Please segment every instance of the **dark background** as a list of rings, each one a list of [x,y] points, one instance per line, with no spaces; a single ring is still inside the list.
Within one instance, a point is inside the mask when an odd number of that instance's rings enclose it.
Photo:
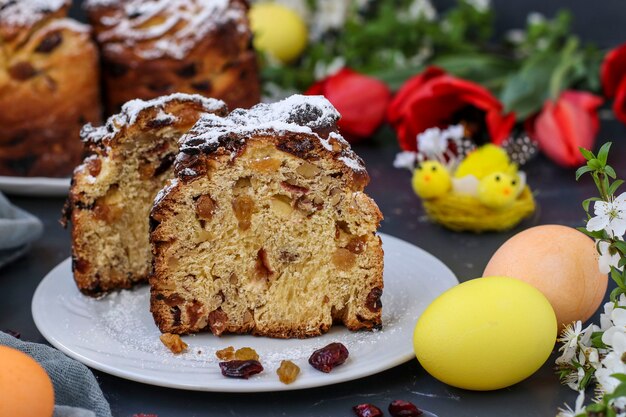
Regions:
[[[555,358],[554,354],[541,370],[524,382],[503,390],[483,393],[454,389],[436,381],[426,374],[415,360],[377,375],[343,384],[295,392],[255,394],[227,394],[188,392],[149,386],[95,372],[115,416],[129,417],[136,413],[157,413],[159,417],[180,416],[351,416],[351,405],[363,402],[372,402],[384,407],[393,399],[407,399],[443,417],[488,417],[555,416],[557,408],[565,402],[573,405],[576,394],[559,383],[552,369]],[[560,169],[540,156],[525,168],[539,206],[537,213],[513,231],[499,234],[476,235],[452,233],[426,221],[419,201],[410,188],[408,172],[395,170],[391,166],[397,147],[391,134],[386,134],[381,141],[358,145],[354,148],[365,160],[372,179],[368,192],[379,204],[385,218],[380,231],[402,238],[423,248],[443,260],[462,281],[480,276],[491,255],[505,240],[522,229],[536,224],[553,223],[574,226],[582,225],[585,218],[579,203],[596,192],[589,181],[575,183],[573,170]],[[0,328],[12,328],[21,331],[25,340],[45,342],[34,325],[30,312],[30,302],[37,284],[49,270],[69,255],[69,233],[58,226],[63,199],[28,198],[10,196],[12,202],[32,212],[44,221],[46,229],[43,237],[25,257],[0,271]],[[623,0],[586,1],[582,0],[533,0],[517,1],[497,0],[492,2],[497,18],[497,29],[500,34],[511,28],[523,28],[529,11],[538,11],[551,18],[558,9],[569,8],[574,12],[574,30],[585,41],[591,41],[607,48],[626,41],[626,5]],[[621,177],[626,176],[626,164],[621,159],[626,153],[626,127],[613,121],[604,121],[599,142],[610,139],[616,143],[610,159]],[[453,1],[435,1],[436,8],[443,9]],[[79,2],[75,1],[76,16],[81,16]]]

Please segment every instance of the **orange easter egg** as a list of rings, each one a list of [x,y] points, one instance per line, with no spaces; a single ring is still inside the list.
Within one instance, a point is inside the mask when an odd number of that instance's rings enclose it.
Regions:
[[[532,285],[543,293],[550,302],[556,314],[559,325],[565,325],[577,320],[585,321],[593,315],[603,301],[608,283],[608,276],[600,272],[598,264],[598,254],[593,240],[577,230],[569,227],[558,225],[542,225],[525,230],[512,237],[499,248],[488,263],[482,276],[506,276],[519,279]]]
[[[53,386],[47,373],[36,361],[29,356],[17,350],[4,346],[0,346],[0,417],[52,417],[54,409],[54,395]]]

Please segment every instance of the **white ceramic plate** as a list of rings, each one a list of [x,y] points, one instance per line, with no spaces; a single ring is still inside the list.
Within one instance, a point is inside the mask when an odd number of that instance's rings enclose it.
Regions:
[[[0,176],[0,190],[8,194],[34,196],[50,197],[59,196],[67,196],[70,185],[70,178],[57,178],[35,177],[22,177]]]
[[[51,344],[71,357],[93,368],[127,379],[160,386],[202,391],[237,392],[256,392],[301,389],[332,384],[368,376],[396,366],[413,358],[412,334],[417,319],[429,303],[444,291],[458,283],[453,273],[440,261],[420,248],[388,235],[381,235],[385,254],[383,309],[383,329],[375,332],[352,332],[341,326],[334,326],[329,333],[319,337],[303,340],[286,340],[236,335],[216,337],[208,333],[182,337],[189,345],[188,353],[173,355],[159,340],[160,334],[149,311],[149,291],[146,286],[132,290],[125,290],[97,300],[81,295],[75,287],[72,277],[70,258],[61,263],[47,275],[36,290],[32,304],[33,317],[38,329]],[[247,380],[229,379],[221,375],[215,351],[230,346],[255,348],[266,371]],[[308,358],[313,351],[335,341],[341,342],[348,348],[350,355],[346,363],[325,374],[313,369],[308,363]],[[280,382],[275,372],[283,359],[292,360],[303,370],[294,384],[285,385]]]

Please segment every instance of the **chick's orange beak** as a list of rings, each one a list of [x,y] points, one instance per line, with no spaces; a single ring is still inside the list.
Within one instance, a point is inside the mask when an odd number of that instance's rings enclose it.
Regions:
[[[505,196],[509,196],[511,193],[511,189],[507,187],[503,189],[503,193]]]
[[[424,177],[424,181],[427,182],[429,182],[431,178],[429,175],[425,175]]]

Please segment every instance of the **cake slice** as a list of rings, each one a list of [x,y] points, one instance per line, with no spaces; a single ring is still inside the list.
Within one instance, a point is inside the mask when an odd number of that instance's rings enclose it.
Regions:
[[[81,134],[83,140],[94,154],[88,157],[74,172],[66,213],[72,224],[72,266],[75,280],[80,291],[88,295],[97,296],[112,290],[131,287],[135,283],[147,280],[151,265],[151,255],[148,237],[149,215],[155,195],[173,175],[172,165],[179,148],[178,140],[204,113],[227,114],[224,102],[195,95],[175,94],[150,101],[134,100],[125,104],[119,114],[111,117],[104,126],[96,128],[86,124]]]
[[[325,98],[314,96],[293,96],[279,103],[258,105],[249,110],[236,109],[226,119],[206,114],[181,140],[181,150],[175,162],[175,177],[156,198],[151,214],[151,241],[154,258],[151,279],[151,310],[160,331],[181,334],[210,330],[213,334],[244,333],[282,338],[317,336],[327,331],[334,322],[340,322],[352,330],[377,328],[381,325],[381,298],[383,287],[383,250],[376,231],[382,216],[375,202],[362,192],[369,179],[362,162],[338,132],[336,125],[340,115]]]

